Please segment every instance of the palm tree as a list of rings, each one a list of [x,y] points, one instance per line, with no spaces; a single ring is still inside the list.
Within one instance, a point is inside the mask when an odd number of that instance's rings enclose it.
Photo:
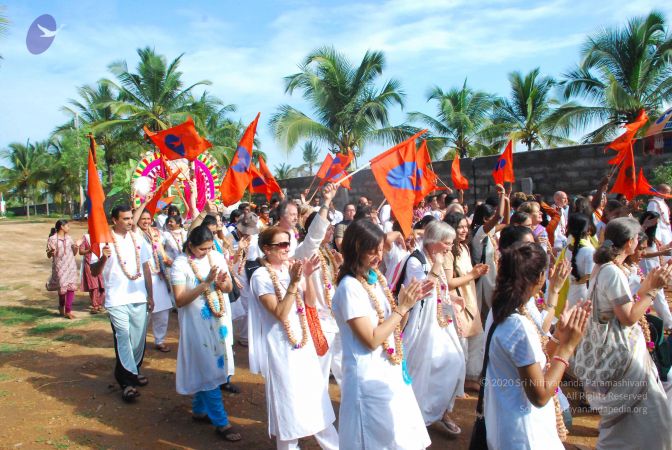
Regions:
[[[302,150],[304,163],[306,164],[308,168],[309,176],[313,176],[313,168],[315,164],[319,161],[319,150],[315,144],[311,140],[304,143]]]
[[[556,111],[553,118],[565,129],[583,129],[596,124],[600,125],[583,137],[583,142],[605,142],[618,134],[620,126],[634,120],[641,109],[646,110],[650,118],[655,119],[660,115],[663,105],[672,101],[672,39],[667,32],[664,14],[653,10],[648,16],[632,18],[624,28],[611,28],[605,29],[588,38],[581,49],[581,63],[564,75],[562,96],[567,102]],[[586,101],[581,104],[577,100]]]
[[[0,152],[0,156],[8,161],[9,165],[1,167],[2,174],[0,178],[6,183],[6,187],[18,198],[24,201],[26,208],[26,215],[30,217],[30,209],[31,199],[35,204],[35,198],[38,192],[39,188],[43,186],[42,179],[46,172],[45,167],[45,161],[48,159],[46,143],[38,143],[32,144],[28,141],[26,144],[14,143],[9,144],[8,148]]]
[[[156,53],[153,49],[147,47],[137,50],[140,60],[136,68],[137,73],[131,73],[125,60],[113,62],[108,67],[117,80],[116,82],[108,79],[102,80],[119,92],[119,98],[104,105],[110,107],[113,113],[124,117],[123,121],[133,125],[138,131],[145,125],[154,131],[166,129],[186,119],[190,112],[191,108],[198,100],[193,97],[192,91],[196,86],[211,85],[211,81],[203,80],[186,87],[181,79],[182,73],[178,70],[183,53],[168,64],[165,57]]]
[[[291,166],[290,164],[286,163],[281,163],[280,165],[275,167],[276,177],[277,179],[282,180],[286,179],[291,178],[295,175],[296,169]]]
[[[311,52],[300,66],[300,72],[285,78],[285,92],[291,94],[298,89],[306,100],[311,104],[315,119],[287,104],[281,105],[271,118],[270,124],[278,141],[289,153],[302,139],[312,139],[328,145],[332,152],[346,152],[349,147],[358,155],[363,151],[364,145],[371,142],[387,143],[399,141],[406,135],[404,127],[389,127],[388,110],[393,106],[403,106],[404,95],[397,80],[391,79],[378,88],[375,84],[381,76],[385,65],[385,58],[383,52],[367,51],[359,66],[355,66],[332,47],[324,47]]]
[[[517,70],[508,75],[511,86],[510,98],[497,101],[492,118],[494,125],[491,132],[499,135],[501,140],[494,143],[497,148],[501,146],[502,142],[510,138],[523,143],[529,151],[535,148],[552,147],[558,143],[567,143],[572,142],[563,136],[561,130],[556,129],[556,124],[551,115],[553,111],[552,106],[557,103],[551,96],[551,91],[557,83],[550,77],[541,76],[539,68],[534,69],[524,76]]]
[[[9,28],[9,20],[5,14],[6,7],[4,5],[0,5],[0,37],[4,37],[6,35]],[[0,55],[0,60],[3,60],[2,55]]]
[[[453,88],[445,93],[440,87],[436,86],[430,90],[427,96],[427,101],[436,101],[437,113],[436,118],[420,112],[411,112],[408,116],[410,121],[420,122],[431,130],[432,135],[427,138],[428,147],[433,158],[436,159],[445,147],[459,151],[461,157],[474,156],[492,153],[492,149],[485,144],[489,139],[486,132],[493,126],[490,118],[496,100],[495,96],[482,91],[476,91],[468,87],[466,79],[463,86],[459,88]]]

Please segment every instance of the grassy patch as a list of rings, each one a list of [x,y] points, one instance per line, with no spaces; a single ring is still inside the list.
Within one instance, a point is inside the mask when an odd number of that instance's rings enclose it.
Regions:
[[[33,335],[38,334],[45,334],[63,330],[67,328],[70,324],[63,322],[52,322],[48,323],[43,323],[35,326],[29,329],[28,333]]]
[[[9,394],[9,392],[4,390],[0,390],[0,398],[3,398],[8,396]]]
[[[12,379],[9,375],[1,373],[0,374],[0,382],[8,381]]]
[[[21,351],[20,347],[16,345],[3,343],[0,343],[0,354],[9,354],[16,353]]]
[[[51,316],[52,314],[49,310],[42,308],[16,306],[4,306],[0,308],[0,323],[7,325],[14,325],[34,322],[43,318]]]
[[[79,342],[84,340],[84,336],[77,334],[70,334],[66,333],[54,339],[57,341],[64,342]]]
[[[0,286],[0,291],[7,291],[11,289],[9,286],[1,285]]]

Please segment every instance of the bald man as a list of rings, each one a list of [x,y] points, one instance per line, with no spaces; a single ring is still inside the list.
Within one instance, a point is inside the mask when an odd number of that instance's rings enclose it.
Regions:
[[[567,227],[569,211],[568,198],[567,194],[561,190],[554,193],[554,203],[553,207],[560,213],[560,221],[556,229],[553,243],[553,247],[557,249],[565,247],[567,244]]]

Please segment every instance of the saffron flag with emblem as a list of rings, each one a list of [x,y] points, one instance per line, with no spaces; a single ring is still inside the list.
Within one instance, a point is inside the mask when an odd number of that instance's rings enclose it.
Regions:
[[[279,184],[267,166],[263,157],[263,156],[259,155],[258,162],[259,166],[259,170],[264,178],[270,189],[270,194],[276,192],[283,196],[282,190]]]
[[[377,156],[371,160],[371,170],[377,183],[384,195],[400,225],[401,229],[405,236],[409,236],[412,229],[413,208],[416,198],[416,194],[422,189],[421,182],[423,175],[423,170],[418,166],[415,139],[427,130],[424,130]]]
[[[510,139],[504,151],[500,156],[492,173],[493,178],[496,184],[504,185],[504,182],[509,182],[513,183],[515,181],[513,165],[513,141]]]
[[[263,157],[259,156],[259,169],[252,163],[250,168],[251,172],[250,192],[265,195],[268,201],[271,201],[272,194],[276,192],[282,194],[282,190],[264,162]]]
[[[176,171],[174,173],[161,183],[161,184],[158,188],[153,194],[151,198],[147,204],[146,204],[145,208],[150,214],[152,218],[157,211],[159,201],[166,192],[175,181],[180,172]]]
[[[415,205],[419,203],[431,192],[435,190],[445,190],[443,186],[438,186],[439,176],[431,169],[431,159],[426,142],[424,139],[417,152],[417,165],[422,174],[420,181],[420,189],[416,192]]]
[[[634,156],[632,146],[629,149],[625,150],[625,154],[620,165],[619,172],[615,182],[611,190],[612,193],[619,193],[624,195],[628,200],[632,200],[635,196],[637,191],[637,181],[635,172]]]
[[[672,199],[672,195],[662,194],[652,187],[648,181],[645,177],[642,169],[640,169],[637,181],[636,191],[636,195],[656,196],[667,199]]]
[[[315,176],[320,179],[324,179],[326,176],[333,162],[333,157],[331,154],[327,154],[326,158],[325,159],[318,170]]]
[[[455,188],[459,190],[465,190],[469,188],[469,184],[468,179],[461,174],[460,164],[460,160],[459,151],[456,151],[454,159],[451,166],[451,176],[452,182]]]
[[[251,171],[253,146],[256,129],[260,113],[258,113],[255,119],[246,129],[241,139],[224,178],[220,186],[221,198],[225,206],[229,206],[239,201],[243,196],[245,191],[250,184],[252,177]]]
[[[347,176],[346,170],[354,159],[354,154],[351,149],[347,149],[347,154],[339,153],[333,156],[331,163],[324,174],[321,178],[320,186],[321,186],[328,182],[336,182]],[[349,179],[341,183],[342,186],[350,189]],[[321,173],[318,170],[318,175]]]
[[[105,214],[104,207],[105,195],[100,180],[96,166],[96,144],[93,135],[89,133],[90,145],[90,149],[88,159],[88,174],[87,193],[89,201],[88,222],[89,239],[92,251],[99,257],[101,257],[100,244],[112,242],[109,226]]]
[[[193,160],[206,150],[212,146],[210,142],[200,136],[196,130],[194,124],[193,120],[190,116],[184,123],[168,129],[157,132],[152,132],[145,125],[144,130],[147,136],[159,149],[166,159],[173,160],[184,158],[189,160]]]
[[[623,134],[607,145],[604,150],[611,149],[617,151],[617,155],[608,162],[610,165],[620,165],[626,157],[628,151],[632,151],[636,133],[642,127],[648,122],[648,116],[643,108],[634,122],[629,123],[624,126],[626,130]]]

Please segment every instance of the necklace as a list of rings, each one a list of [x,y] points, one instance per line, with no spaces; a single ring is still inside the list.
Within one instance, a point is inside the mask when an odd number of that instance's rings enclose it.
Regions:
[[[300,349],[306,345],[308,341],[308,334],[309,334],[305,308],[300,293],[295,294],[296,312],[299,318],[302,334],[302,338],[299,343],[295,337],[291,329],[291,325],[289,319],[283,321],[283,326],[291,346],[295,349]],[[281,292],[280,285],[277,274],[265,258],[261,260],[263,266],[267,269],[274,287],[276,297],[278,302],[283,301],[283,297]]]
[[[329,310],[332,311],[332,305],[331,290],[335,282],[334,277],[336,270],[336,264],[329,256],[333,257],[328,250],[327,250],[320,245],[318,253],[318,257],[320,261],[321,273],[325,301]],[[329,266],[331,267],[331,280],[328,272]]]
[[[445,278],[445,274],[439,274],[439,283],[436,283],[437,305],[436,312],[437,320],[439,327],[444,328],[448,326],[453,321],[450,318],[446,320],[443,308],[443,304],[446,298],[447,286],[447,282]],[[433,266],[434,262],[431,256],[428,258]]]
[[[646,312],[638,321],[638,323],[642,331],[643,335],[645,339],[647,350],[652,353],[655,348],[655,343],[651,340],[651,336],[650,327],[646,316],[650,311],[650,307]],[[624,265],[618,264],[617,265],[628,278],[629,278],[632,273],[632,271]],[[638,267],[636,272],[639,277],[641,285],[644,275]],[[634,302],[640,301],[639,295],[635,295]]]
[[[568,432],[567,428],[565,426],[562,414],[562,410],[559,402],[558,395],[559,390],[557,387],[553,397],[556,420],[556,427],[560,440],[563,441],[567,438]],[[531,316],[525,305],[521,305],[519,309],[520,314],[530,321],[537,334],[538,338],[547,361],[544,371],[550,367],[550,359],[546,349],[546,346],[548,341],[548,337],[542,335],[538,327]]]
[[[194,260],[192,257],[188,257],[188,262],[197,280],[201,283],[206,283],[206,287],[204,295],[206,300],[207,305],[210,311],[215,317],[220,318],[226,314],[225,305],[223,293],[215,284],[215,292],[213,293],[210,288],[210,284],[205,280],[207,279],[200,276]],[[208,258],[209,268],[213,266],[212,256],[208,252]],[[215,299],[218,303],[218,307],[215,309]]]
[[[402,335],[400,323],[398,324],[393,331],[395,349],[388,346],[387,339],[383,341],[382,346],[384,351],[387,355],[390,362],[395,365],[399,365],[403,360]],[[378,317],[378,325],[382,324],[385,319],[384,312],[373,291],[371,286],[361,275],[357,275],[357,279],[362,285],[365,290]],[[376,268],[377,282],[382,289],[389,303],[392,313],[397,311],[396,303],[387,285],[387,281],[382,274]]]
[[[127,278],[132,281],[139,279],[141,276],[140,251],[140,247],[137,243],[133,231],[127,233],[130,235],[135,253],[136,269],[137,272],[133,275],[128,272],[127,263],[126,261],[122,259],[118,244],[117,237],[116,233],[114,231],[111,233],[116,255],[122,271]]]
[[[182,241],[183,239],[182,233],[178,231],[178,236],[175,235],[175,231],[174,230],[169,233],[175,243],[178,253],[182,253],[183,243]]]
[[[142,230],[147,241],[151,244],[152,248],[153,264],[154,265],[150,264],[150,269],[151,273],[155,274],[159,274],[161,272],[161,268],[158,255],[158,247],[157,240],[158,242],[157,236],[154,235],[153,231],[151,227],[146,231]]]

